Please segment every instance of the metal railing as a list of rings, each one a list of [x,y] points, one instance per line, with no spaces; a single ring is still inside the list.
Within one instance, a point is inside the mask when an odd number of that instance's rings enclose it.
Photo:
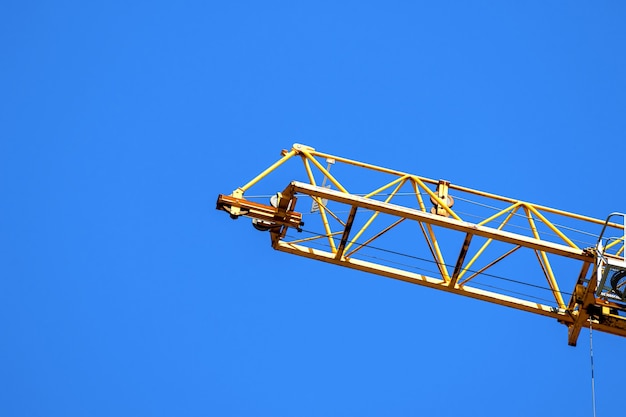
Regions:
[[[624,249],[624,244],[626,240],[626,214],[617,212],[609,214],[606,220],[598,239],[595,250],[597,255],[596,262],[598,285],[596,291],[596,297],[601,297],[608,300],[626,303],[626,257]],[[616,223],[611,220],[616,217],[622,217],[622,227],[616,227]],[[620,236],[614,235],[619,232]]]

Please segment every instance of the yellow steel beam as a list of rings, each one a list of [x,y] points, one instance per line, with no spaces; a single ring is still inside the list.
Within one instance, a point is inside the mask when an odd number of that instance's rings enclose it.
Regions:
[[[361,244],[360,244],[354,249],[346,255],[346,257],[350,257],[352,256],[361,249],[371,244],[372,242],[380,237],[392,229],[405,220],[407,220],[405,218],[401,218],[378,233],[366,241]]]
[[[508,251],[485,266],[472,274],[463,281],[459,283],[460,286],[464,286],[471,280],[477,276],[483,274],[485,271],[501,261],[510,255],[514,252],[521,248],[521,245],[518,245]],[[467,271],[467,266],[466,269]]]
[[[545,251],[541,251],[535,250],[537,257],[552,291],[556,301],[560,308],[565,308],[565,304],[560,291],[553,272]],[[531,230],[535,239],[540,239],[538,231],[531,213],[539,214],[533,209],[524,204],[524,209],[525,209]]]
[[[352,246],[378,216],[380,212],[374,212],[369,219],[361,229],[350,242],[346,248],[348,251]],[[389,195],[385,201],[387,204],[402,186],[406,179],[402,178],[397,181],[395,181],[391,184],[387,184],[390,186],[394,184],[399,182],[396,187],[394,191]],[[386,186],[385,189],[389,187]]]
[[[288,152],[280,159],[261,173],[244,185],[233,192],[233,196],[240,197],[250,188],[264,178],[270,173],[283,164],[292,157],[297,154],[297,150],[294,149]]]
[[[605,246],[605,250],[608,250],[622,243],[622,247],[618,250],[617,254],[619,254],[624,251],[624,245],[623,247],[624,238],[618,238],[609,243]]]
[[[517,202],[511,206],[504,209],[484,220],[476,224],[480,226],[486,225],[497,218],[506,213],[509,212],[509,214],[506,218],[501,224],[499,228],[500,230],[504,226],[517,211],[523,203]]]
[[[450,283],[452,279],[450,275],[442,253],[439,246],[436,236],[431,224],[426,224],[427,234],[422,223],[419,223],[421,230],[424,235],[427,244],[443,279],[448,283]],[[439,205],[443,202],[443,208],[448,214],[452,213],[454,218],[459,218],[456,214],[452,212],[448,205],[447,201],[444,203],[442,199],[438,195],[431,192],[426,186],[424,182],[414,176],[406,176],[402,178],[411,178],[411,184],[416,194],[420,208],[423,212],[427,212],[426,207],[421,196],[419,189],[421,187],[426,190],[429,195],[435,195]]]
[[[493,240],[492,238],[489,238],[481,247],[471,260],[467,264],[465,268],[460,272],[458,279],[462,278],[469,269],[482,254],[486,248],[490,245]],[[519,205],[515,205],[506,210],[511,210],[503,222],[499,225],[497,229],[500,230],[505,226],[513,215],[518,211]],[[484,223],[489,223],[487,222],[481,222]],[[500,213],[507,212],[504,211]],[[466,283],[469,279],[465,281]]]
[[[575,244],[566,236],[555,226],[540,213],[533,205],[529,204],[524,204],[524,207],[530,210],[534,214],[545,224],[555,233],[562,239],[570,246],[574,248],[578,248],[579,247]],[[536,238],[539,238],[537,234]]]
[[[333,250],[336,250],[335,241],[334,241],[329,222],[326,213],[327,208],[323,203],[322,198],[318,197],[313,197],[313,199],[317,201],[322,222],[330,245]],[[310,158],[303,154],[302,159],[311,184],[315,186],[316,184],[314,176],[309,163]]]
[[[398,191],[404,184],[409,177],[407,176],[402,176],[389,183],[384,185],[373,191],[369,193],[364,196],[366,198],[370,198],[390,188],[395,185],[398,185],[392,195],[395,195]]]
[[[433,258],[438,269],[445,282],[448,283],[450,280],[450,276],[445,262],[433,229],[430,224],[423,225],[425,224],[421,222],[417,222],[420,228]],[[427,233],[426,228],[428,231]]]
[[[520,244],[527,247],[582,261],[588,261],[591,255],[582,250],[560,244],[554,243],[495,229],[428,213],[418,210],[389,203],[382,202],[307,184],[295,181],[290,184],[294,192],[325,198],[341,203],[346,204],[401,217],[451,229],[513,244]]]
[[[275,250],[301,256],[382,276],[466,296],[522,310],[557,319],[562,322],[568,324],[573,322],[572,317],[561,310],[554,309],[553,307],[530,301],[471,287],[448,286],[444,280],[396,268],[386,266],[353,258],[336,259],[334,254],[320,250],[283,241],[279,241],[274,246]]]
[[[334,176],[330,174],[330,172],[324,167],[323,167],[317,159],[313,157],[309,151],[303,150],[301,153],[319,169],[331,182],[333,184],[341,191],[345,193],[348,192]]]
[[[277,241],[272,245],[276,250],[373,274],[460,295],[552,318],[568,327],[568,343],[574,347],[581,328],[589,327],[589,318],[594,320],[593,326],[595,330],[619,336],[626,337],[626,321],[624,317],[612,314],[609,306],[605,307],[595,302],[592,294],[586,293],[580,309],[573,311],[569,309],[557,309],[551,306],[477,288],[457,285],[449,287],[444,280],[400,269],[382,265],[358,259],[343,257],[339,259],[332,253],[283,241]],[[593,318],[588,315],[587,310],[594,311]],[[585,288],[581,287],[581,291],[585,291]]]
[[[343,163],[354,166],[382,173],[387,174],[398,176],[406,176],[411,174],[401,171],[378,166],[371,164],[358,161],[342,157],[320,152],[316,150],[309,150],[308,153],[312,156],[316,156],[322,158],[328,158],[335,159],[339,163]],[[436,184],[438,183],[438,181],[424,177],[417,177],[425,183]]]
[[[450,276],[445,262],[433,229],[430,224],[426,224],[427,233],[425,229],[424,224],[420,222],[419,225],[431,253],[439,270],[441,275],[447,283],[450,281]],[[414,191],[420,210],[427,213],[427,210],[420,192],[418,183],[411,176],[411,185]]]

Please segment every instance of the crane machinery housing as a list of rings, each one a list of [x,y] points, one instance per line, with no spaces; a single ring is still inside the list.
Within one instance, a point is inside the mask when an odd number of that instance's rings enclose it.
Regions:
[[[442,180],[436,180],[320,152],[309,146],[294,143],[292,150],[282,150],[280,159],[247,183],[227,195],[218,195],[217,209],[228,212],[231,218],[249,217],[257,230],[269,232],[272,247],[276,250],[506,306],[552,318],[568,327],[568,344],[575,346],[581,329],[592,325],[595,330],[626,337],[626,260],[624,250],[626,215],[616,212],[602,220],[468,188]],[[303,169],[292,170],[287,185],[280,185],[269,175],[287,165],[288,160],[299,160]],[[283,191],[255,197],[243,195],[260,181]],[[296,211],[296,201],[309,198],[308,210]],[[269,197],[269,203],[254,200]]]

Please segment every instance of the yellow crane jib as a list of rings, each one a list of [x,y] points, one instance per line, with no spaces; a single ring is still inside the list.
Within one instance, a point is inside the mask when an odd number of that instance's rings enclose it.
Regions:
[[[606,221],[465,187],[443,180],[435,180],[399,170],[387,168],[321,152],[310,146],[296,144],[289,150],[282,150],[280,158],[257,176],[228,195],[218,195],[217,209],[225,211],[233,218],[250,217],[255,229],[269,232],[272,247],[279,251],[362,271],[554,318],[568,327],[568,344],[575,345],[581,329],[593,325],[593,329],[626,337],[626,260],[624,256],[625,215],[613,212]],[[258,197],[270,201],[258,202],[244,196],[253,187],[261,187],[266,177],[283,170],[286,185],[282,192],[270,191]],[[296,211],[296,200],[308,199],[313,210],[305,214]],[[292,236],[291,230],[302,232]]]

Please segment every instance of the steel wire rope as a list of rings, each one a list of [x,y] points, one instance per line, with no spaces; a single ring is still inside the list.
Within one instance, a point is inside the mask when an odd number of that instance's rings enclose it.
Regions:
[[[591,375],[591,383],[592,405],[593,417],[596,417],[596,410],[595,387],[594,365],[593,354],[593,319],[591,316],[589,319],[589,324],[590,346],[590,353]]]
[[[477,275],[483,276],[537,289],[552,292],[552,288],[529,283],[498,275],[482,272]],[[372,249],[396,255],[402,257],[406,257],[412,259],[437,265],[442,265],[437,261],[432,259],[424,258],[400,252],[374,246],[370,244],[362,246]],[[414,265],[405,264],[388,259],[376,257],[372,255],[368,255],[361,253],[361,256],[384,261],[394,264],[399,265],[418,270],[438,274],[439,271],[420,268]],[[302,228],[302,232],[322,237],[328,237],[328,235],[322,233],[318,233]],[[311,243],[321,247],[330,248],[330,245],[318,241]],[[517,294],[538,299],[542,299],[533,295],[521,293]],[[512,291],[501,287],[490,286],[503,291]],[[574,294],[564,291],[560,291],[561,294],[571,296]],[[479,272],[471,269],[467,271],[474,274]],[[453,267],[453,265],[443,264],[443,266],[449,267]],[[543,299],[544,301],[554,302],[554,300]],[[296,238],[292,235],[285,235],[290,238]],[[489,284],[480,284],[484,286],[489,286]]]

